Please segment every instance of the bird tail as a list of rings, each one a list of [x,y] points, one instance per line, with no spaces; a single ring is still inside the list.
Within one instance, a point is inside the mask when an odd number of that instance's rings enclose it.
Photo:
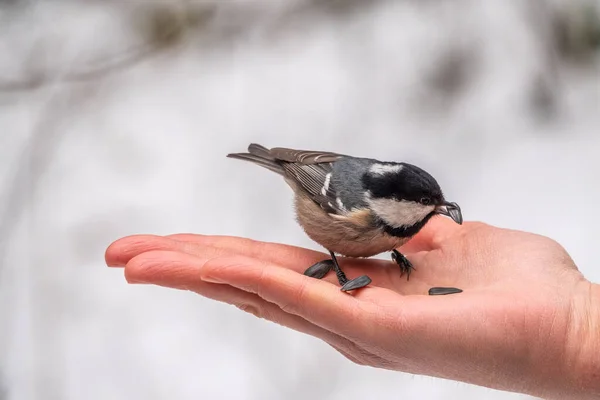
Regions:
[[[248,153],[230,153],[226,157],[241,160],[248,161],[270,170],[282,176],[284,173],[283,169],[280,163],[270,154],[270,150],[263,146],[258,144],[253,143],[248,146]]]

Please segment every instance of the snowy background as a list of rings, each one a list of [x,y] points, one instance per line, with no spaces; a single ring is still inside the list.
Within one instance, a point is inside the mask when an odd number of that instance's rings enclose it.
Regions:
[[[0,396],[3,400],[300,399],[523,399],[527,397],[436,379],[355,366],[321,342],[187,292],[144,286],[127,286],[121,271],[105,268],[103,256],[108,243],[126,234],[190,232],[237,235],[316,248],[293,221],[290,189],[273,174],[225,158],[225,153],[244,150],[248,143],[324,150],[417,163],[439,179],[449,198],[461,204],[465,218],[548,235],[563,244],[589,279],[600,281],[597,258],[600,184],[600,73],[598,1],[489,0],[421,1],[397,0],[270,0],[170,2],[132,1],[0,1]]]

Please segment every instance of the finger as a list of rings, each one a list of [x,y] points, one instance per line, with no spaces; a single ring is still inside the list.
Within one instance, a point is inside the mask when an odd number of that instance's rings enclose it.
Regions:
[[[226,236],[211,236],[195,234],[174,234],[166,237],[201,246],[212,246],[228,251],[221,254],[230,255],[237,254],[259,259],[303,273],[307,265],[312,265],[316,262],[330,257],[322,253],[295,246],[265,242],[242,238]],[[411,275],[411,280],[409,285],[405,275],[401,274],[400,270],[397,264],[388,260],[374,259],[355,259],[338,257],[341,266],[349,279],[363,275],[369,276],[373,281],[372,285],[392,290],[403,295],[412,294],[426,294],[429,288],[426,282],[421,282],[418,278],[423,274],[422,261],[427,255],[427,251],[413,252],[404,252],[415,267],[415,271]],[[323,279],[329,282],[337,283],[335,275],[331,273]]]
[[[203,253],[208,259],[211,255],[238,254],[253,258],[262,259],[288,267],[302,272],[307,268],[317,262],[331,257],[323,253],[299,247],[281,244],[264,242],[239,237],[199,235],[193,234],[176,234],[167,236],[145,235],[137,235],[125,237],[114,242],[107,248],[105,258],[108,266],[123,266],[133,257],[147,251],[158,250],[166,250],[181,251],[190,254],[196,254]]]
[[[316,325],[345,337],[354,342],[366,337],[371,338],[377,337],[378,330],[383,326],[391,324],[388,316],[382,311],[386,305],[393,305],[396,310],[402,308],[403,297],[390,290],[376,287],[367,287],[355,292],[353,296],[340,291],[338,287],[329,283],[304,276],[282,267],[241,256],[221,257],[208,260],[201,269],[201,278],[206,281],[226,283],[243,290],[258,294],[262,298],[277,305],[286,312],[300,316]]]
[[[195,260],[191,264],[183,258],[178,258],[179,254],[168,254],[168,252],[153,252],[134,257],[127,265],[125,271],[130,282],[141,282],[155,284],[161,286],[192,291],[204,297],[232,305],[259,318],[265,319],[323,340],[348,357],[351,353],[356,353],[354,344],[347,339],[311,323],[299,316],[284,312],[280,307],[263,299],[256,294],[241,290],[226,284],[218,284],[205,282],[200,279],[200,270],[204,262]]]
[[[377,321],[378,308],[373,306],[374,301],[398,307],[402,297],[396,293],[386,289],[373,287],[366,287],[352,295],[340,291],[338,286],[322,280],[316,280],[287,269],[242,256],[224,257],[208,259],[171,251],[150,251],[133,258],[125,267],[125,276],[129,282],[151,283],[174,288],[191,290],[200,280],[211,283],[224,283],[245,291],[256,294],[266,301],[277,305],[284,312],[299,316],[324,329],[340,335],[352,341],[354,337],[367,335],[374,336],[383,323]]]
[[[105,257],[108,266],[124,266],[134,257],[145,252],[161,250],[181,252],[205,258],[212,258],[225,255],[241,255],[262,260],[288,268],[301,274],[309,267],[319,261],[331,258],[322,253],[298,247],[280,244],[263,242],[238,237],[218,236],[188,235],[172,235],[165,237],[150,235],[136,235],[123,238],[112,243],[106,250]],[[367,274],[373,281],[373,285],[389,288],[397,288],[400,277],[398,269],[392,262],[380,260],[354,260],[339,258],[338,260],[349,279]],[[335,274],[330,273],[323,279],[329,282],[338,284]]]
[[[450,219],[440,216],[434,216],[411,240],[399,248],[399,251],[406,253],[413,253],[438,249],[444,241],[456,234],[462,229],[462,227]]]
[[[226,236],[190,234],[173,234],[166,237],[180,241],[219,248],[224,250],[223,255],[231,255],[235,254],[263,260],[267,262],[288,268],[303,274],[307,268],[319,261],[331,259],[330,255],[296,246],[277,243],[263,242],[245,238]],[[364,275],[368,275],[373,281],[373,285],[397,291],[403,289],[405,279],[400,273],[397,264],[388,260],[337,257],[341,267],[349,279]],[[334,274],[330,274],[323,279],[334,283],[338,282]]]
[[[105,261],[108,267],[123,267],[134,257],[147,251],[163,249],[166,250],[172,248],[172,244],[165,241],[161,236],[153,235],[131,235],[119,239],[110,244],[105,251]]]
[[[364,366],[366,363],[353,355],[353,354],[346,351],[330,343],[332,347],[346,358],[352,362],[358,365]]]
[[[277,324],[317,338],[326,342],[344,355],[349,355],[356,353],[354,344],[347,339],[311,323],[299,316],[284,312],[281,308],[274,304],[266,301],[255,294],[240,290],[228,285],[204,283],[210,285],[210,289],[204,288],[199,288],[196,292],[201,295],[219,301],[234,305],[241,310],[249,313],[259,318],[268,320]]]

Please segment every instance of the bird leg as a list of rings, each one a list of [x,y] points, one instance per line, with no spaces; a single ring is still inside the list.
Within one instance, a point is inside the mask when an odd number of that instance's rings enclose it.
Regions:
[[[322,279],[332,269],[334,270],[341,286],[341,291],[346,291],[355,290],[366,286],[371,283],[371,279],[367,276],[363,275],[351,280],[349,280],[341,269],[334,253],[330,251],[331,259],[329,260],[324,260],[316,263],[305,271],[303,274],[317,279]]]
[[[393,261],[399,265],[401,272],[401,277],[405,272],[407,275],[407,280],[409,280],[410,275],[413,270],[415,270],[415,268],[405,256],[395,249],[394,250],[393,248],[391,257]]]
[[[337,259],[334,253],[330,251],[330,253],[334,265],[334,269],[337,276],[339,282],[342,286],[341,290],[346,291],[355,290],[366,286],[371,283],[371,279],[367,275],[362,275],[358,277],[351,280],[348,280],[346,276],[339,266]]]

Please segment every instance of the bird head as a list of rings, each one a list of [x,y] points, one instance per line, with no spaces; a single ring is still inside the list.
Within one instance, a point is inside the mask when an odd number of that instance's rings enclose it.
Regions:
[[[405,163],[374,163],[364,175],[362,179],[365,190],[366,201],[377,218],[390,228],[395,229],[405,229],[417,226],[422,226],[434,215],[439,214],[447,216],[459,224],[463,222],[461,210],[457,204],[445,200],[443,193],[437,181],[428,173],[422,169],[413,165]]]

